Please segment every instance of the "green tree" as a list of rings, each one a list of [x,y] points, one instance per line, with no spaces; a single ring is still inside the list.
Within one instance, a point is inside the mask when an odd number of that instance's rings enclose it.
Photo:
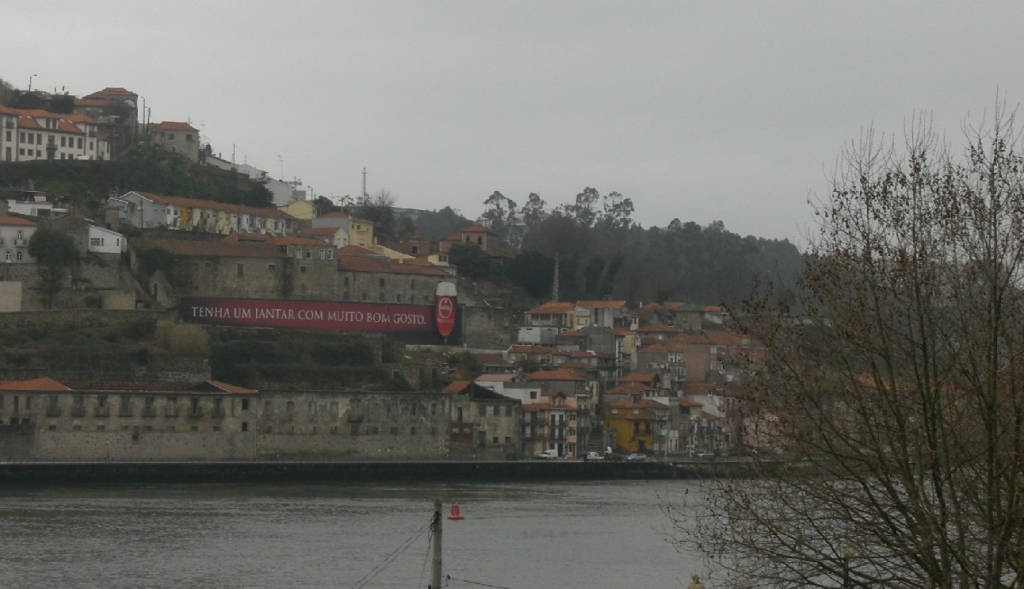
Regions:
[[[517,249],[521,243],[521,235],[518,230],[517,223],[517,202],[496,191],[484,201],[485,209],[478,221],[492,230],[506,243]]]
[[[318,215],[322,215],[326,213],[341,211],[343,209],[325,196],[318,196],[312,201],[315,206]]]
[[[72,237],[68,234],[53,230],[44,228],[36,231],[29,240],[29,254],[36,259],[41,288],[46,296],[46,307],[52,310],[56,296],[62,289],[68,275],[79,259],[79,255]]]
[[[1012,116],[997,108],[991,127],[970,130],[963,154],[957,155],[919,119],[910,127],[901,151],[869,134],[845,153],[834,175],[831,190],[814,208],[820,222],[804,277],[803,312],[796,321],[763,294],[751,303],[742,327],[768,345],[768,365],[745,396],[746,441],[777,453],[784,465],[755,462],[761,476],[749,480],[712,482],[702,511],[688,528],[688,545],[713,558],[723,569],[708,586],[751,587],[1000,588],[1024,585],[1024,323],[1024,156]]]
[[[502,277],[502,269],[500,263],[483,251],[476,244],[464,243],[456,243],[449,249],[448,254],[450,263],[455,265],[459,274],[474,279],[487,278],[498,279]]]
[[[386,189],[382,189],[372,196],[364,196],[359,198],[354,208],[354,214],[358,217],[374,223],[374,235],[384,241],[395,238],[397,234],[397,224],[394,213],[394,207],[398,197]]]
[[[0,105],[11,106],[17,96],[18,92],[11,84],[0,78]]]
[[[530,193],[526,201],[521,210],[521,216],[527,232],[532,231],[545,219],[548,214],[545,209],[547,205],[545,201],[536,193]]]

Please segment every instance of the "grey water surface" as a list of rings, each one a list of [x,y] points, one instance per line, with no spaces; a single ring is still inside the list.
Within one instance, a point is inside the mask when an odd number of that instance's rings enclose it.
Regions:
[[[447,587],[531,589],[644,587],[659,589],[685,587],[694,573],[702,573],[699,557],[679,552],[669,540],[672,523],[662,509],[669,504],[679,506],[699,499],[697,483],[681,481],[633,482],[618,481],[544,484],[177,485],[100,487],[0,487],[0,588],[70,587],[151,588],[209,587],[226,588],[425,588],[430,578],[429,523],[435,496],[446,505],[459,504],[464,521],[444,520],[443,541],[444,574],[452,577]]]

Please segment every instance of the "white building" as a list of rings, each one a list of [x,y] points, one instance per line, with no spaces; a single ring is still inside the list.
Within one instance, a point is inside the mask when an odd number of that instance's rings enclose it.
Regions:
[[[98,123],[87,115],[68,113],[54,113],[38,109],[14,109],[0,105],[0,161],[14,161],[100,159],[110,159],[110,149],[108,143],[97,136]]]
[[[298,200],[306,200],[307,194],[305,190],[301,190],[302,181],[297,179],[293,181],[286,181],[275,179],[269,176],[268,172],[245,163],[241,164],[236,163],[211,154],[207,154],[202,161],[206,164],[220,169],[227,170],[246,175],[251,179],[259,182],[271,192],[273,204],[280,207]]]
[[[6,216],[0,216],[0,253],[2,253],[1,263],[32,263],[36,261],[29,255],[28,248],[29,240],[38,227],[36,223],[16,217]]]
[[[122,234],[99,226],[90,224],[88,230],[88,251],[92,253],[107,254],[119,254],[128,252],[127,241]]]
[[[51,202],[47,198],[46,193],[35,191],[23,191],[17,198],[7,199],[7,213],[36,217],[49,217],[60,216],[67,214],[68,210],[64,208],[55,208]]]

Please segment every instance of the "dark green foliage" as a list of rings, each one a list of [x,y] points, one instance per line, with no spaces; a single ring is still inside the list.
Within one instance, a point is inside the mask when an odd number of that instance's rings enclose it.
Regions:
[[[334,389],[359,386],[364,387],[375,386],[385,388],[392,385],[392,378],[376,361],[374,343],[362,337],[344,334],[275,330],[219,328],[211,332],[211,371],[213,378],[243,386],[264,387],[268,385],[285,388],[301,386],[320,389]]]
[[[341,207],[337,206],[329,199],[323,196],[319,196],[312,201],[315,206],[317,211],[317,215],[322,215],[326,213],[341,211]]]
[[[63,287],[67,276],[79,259],[79,255],[72,237],[68,234],[53,230],[44,228],[36,231],[29,240],[29,254],[35,258],[38,266],[41,288],[46,297],[47,308],[52,308],[56,296]]]
[[[468,277],[475,280],[485,278],[495,281],[503,279],[503,268],[501,262],[484,252],[476,244],[458,243],[452,246],[448,252],[449,262],[457,267],[459,275]]]
[[[468,351],[450,355],[447,360],[448,364],[456,369],[461,379],[466,380],[472,380],[478,377],[482,372],[482,365],[480,361]]]
[[[436,241],[450,236],[473,224],[471,220],[466,218],[450,207],[446,207],[437,212],[429,211],[420,214],[415,223],[417,233],[424,238]]]
[[[89,199],[99,202],[113,193],[120,194],[133,190],[259,207],[272,206],[272,194],[262,185],[241,174],[208,166],[200,166],[179,154],[147,148],[129,152],[124,158],[116,161],[70,161],[9,162],[0,164],[0,185],[26,186],[31,179],[36,189],[67,197],[73,207],[87,208]]]
[[[162,272],[168,280],[174,282],[175,274],[177,267],[177,259],[172,253],[160,247],[152,241],[144,240],[133,241],[132,248],[140,265],[140,269],[144,276],[150,276],[158,270]]]
[[[549,297],[551,293],[553,279],[554,259],[536,251],[523,251],[510,262],[507,272],[508,279],[522,288],[530,297],[541,299]]]

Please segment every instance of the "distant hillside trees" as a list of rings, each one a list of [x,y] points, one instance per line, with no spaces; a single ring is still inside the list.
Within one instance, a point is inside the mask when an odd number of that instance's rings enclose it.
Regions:
[[[615,298],[636,303],[671,300],[739,306],[757,282],[771,281],[780,297],[791,296],[796,288],[796,278],[804,263],[803,256],[790,241],[741,236],[727,231],[720,220],[704,226],[675,219],[664,227],[642,228],[633,221],[634,204],[631,199],[615,191],[602,195],[596,188],[586,187],[572,202],[546,211],[546,202],[533,192],[520,208],[515,201],[496,191],[484,201],[485,209],[479,220],[519,249],[519,255],[506,268],[506,277],[537,298],[549,298],[553,282],[554,260],[558,258],[560,299],[565,300]]]

